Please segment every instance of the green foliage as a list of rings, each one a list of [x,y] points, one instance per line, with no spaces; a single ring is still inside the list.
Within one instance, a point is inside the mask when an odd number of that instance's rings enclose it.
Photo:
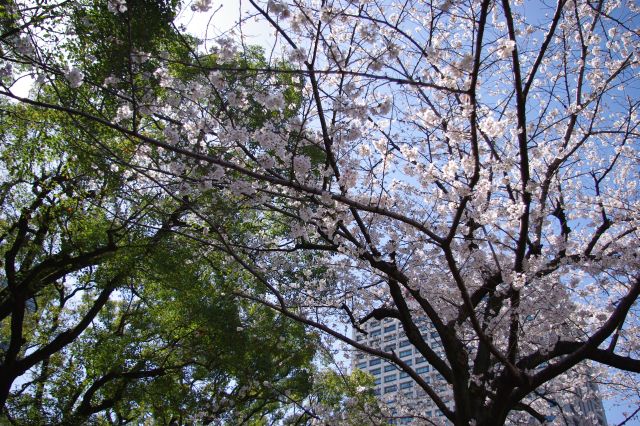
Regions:
[[[28,299],[34,301],[34,309],[25,311],[19,360],[27,356],[27,346],[33,351],[45,350],[54,338],[78,325],[94,306],[102,291],[113,288],[113,294],[80,336],[31,367],[21,378],[21,391],[10,394],[4,409],[14,424],[109,424],[115,419],[145,423],[190,423],[198,419],[233,424],[259,424],[285,417],[291,400],[304,400],[312,389],[312,362],[318,341],[300,325],[236,295],[240,289],[260,288],[244,270],[240,270],[220,253],[180,235],[156,231],[164,225],[198,227],[197,222],[169,221],[171,215],[184,216],[183,201],[168,197],[146,196],[135,191],[135,182],[112,167],[114,159],[126,163],[136,148],[130,140],[111,130],[57,112],[16,105],[3,105],[3,146],[0,155],[5,178],[2,189],[3,214],[0,229],[3,236],[0,255],[17,246],[18,288],[28,288]],[[238,238],[255,234],[263,225],[257,216],[246,217],[212,190],[189,202],[207,204],[227,228],[236,229]],[[30,274],[42,266],[85,255],[112,245],[108,252],[85,264],[48,269],[46,274]],[[27,239],[20,243],[19,222],[25,209],[29,209]],[[10,315],[5,315],[0,328],[1,341],[11,341]],[[12,298],[6,287],[1,294]]]
[[[314,385],[314,395],[317,395],[319,406],[325,409],[324,417],[339,419],[340,424],[348,425],[375,424],[386,424],[378,400],[373,393],[374,381],[373,376],[359,370],[354,370],[350,375],[343,375],[333,371],[328,371],[322,374]]]
[[[143,61],[137,62],[136,54],[143,52],[153,57],[165,51],[184,52],[185,40],[174,28],[172,23],[178,1],[172,0],[139,0],[127,1],[127,10],[121,13],[114,13],[108,10],[107,1],[88,1],[77,4],[73,11],[72,20],[75,35],[68,50],[84,61],[83,68],[91,79],[100,83],[110,76],[121,78],[128,82],[133,78],[131,67],[145,63]],[[153,61],[136,69],[136,74],[153,69]]]
[[[50,364],[46,388],[42,396],[45,402],[37,414],[44,423],[75,423],[89,416],[78,408],[88,389],[102,378],[113,377],[94,394],[90,405],[96,407],[102,402],[114,400],[107,412],[114,416],[139,421],[149,418],[167,425],[171,419],[217,418],[230,424],[242,417],[259,419],[264,414],[280,408],[280,394],[273,390],[273,386],[289,390],[291,397],[302,398],[310,391],[309,369],[315,350],[314,340],[307,335],[302,326],[283,319],[269,310],[237,300],[230,292],[234,287],[234,271],[225,267],[215,253],[207,262],[190,260],[197,246],[174,236],[158,246],[137,268],[128,288],[123,288],[117,297],[101,312],[94,326],[56,358],[57,370]],[[34,418],[32,394],[28,393],[10,402],[16,407],[32,406],[27,418]],[[93,416],[94,421],[101,421],[106,413],[98,411]],[[78,374],[68,374],[68,368],[77,370]],[[160,369],[164,370],[161,375],[153,373]],[[150,375],[135,379],[136,375]],[[75,388],[80,392],[67,392]]]

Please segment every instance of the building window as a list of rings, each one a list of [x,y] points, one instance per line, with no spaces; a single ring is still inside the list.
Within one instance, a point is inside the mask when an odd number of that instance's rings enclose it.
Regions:
[[[402,340],[399,344],[400,347],[405,347],[411,344],[410,343],[408,340]]]
[[[416,373],[420,374],[424,373],[429,372],[430,368],[429,366],[423,366],[425,367],[420,367],[416,369]]]
[[[372,366],[377,365],[381,363],[381,359],[377,358],[375,359],[373,359],[369,361],[369,366]]]
[[[384,388],[384,394],[394,392],[397,390],[397,385],[392,385]]]
[[[379,396],[380,394],[380,389],[375,389],[373,393],[375,394],[373,395]]]
[[[381,371],[381,369],[379,368],[375,368],[377,369],[370,370],[370,374],[375,375],[379,375]]]
[[[411,349],[410,349],[399,352],[399,355],[401,358],[410,356],[412,352]]]
[[[386,327],[384,327],[384,332],[387,333],[391,332],[396,330],[396,326],[397,325],[393,324]]]
[[[410,359],[405,361],[406,365],[411,366],[413,362],[414,361]]]
[[[396,375],[394,374],[390,375],[388,375],[384,377],[384,382],[387,383],[396,380]]]
[[[399,377],[399,378],[403,379],[401,378],[405,378],[408,377],[408,373],[404,372],[400,372]]]
[[[396,369],[397,368],[393,365],[385,365],[384,370],[384,372],[392,371]]]
[[[438,333],[436,332],[431,332],[430,335],[432,339],[438,339]]]
[[[396,336],[394,335],[396,334],[391,334],[393,335],[387,335],[384,337],[384,341],[386,342],[389,341],[394,340]]]
[[[424,357],[420,356],[415,359],[416,364],[422,363],[427,361],[426,360]]]
[[[376,385],[379,385],[381,383],[381,379],[380,378],[376,378],[374,381],[375,386]]]
[[[392,345],[388,345],[384,347],[385,352],[386,351],[390,351],[395,349],[396,347],[396,345],[394,344],[390,344]]]
[[[365,362],[360,362],[362,363],[358,363],[357,366],[358,369],[362,369],[366,368],[367,363]]]
[[[406,389],[411,388],[413,383],[409,381],[410,382],[404,382],[400,384],[400,389]]]
[[[381,330],[379,329],[375,329],[370,331],[369,337],[375,337],[380,335],[381,334]]]

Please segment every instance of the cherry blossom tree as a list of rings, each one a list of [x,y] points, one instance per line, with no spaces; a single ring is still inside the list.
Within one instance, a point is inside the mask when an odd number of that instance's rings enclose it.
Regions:
[[[3,97],[39,107],[63,111],[76,119],[111,128],[138,144],[134,155],[119,163],[131,172],[142,194],[161,193],[188,202],[190,213],[184,233],[225,253],[229,263],[251,274],[262,285],[237,292],[236,297],[254,300],[344,343],[347,347],[396,364],[454,425],[491,425],[532,420],[561,422],[565,399],[588,379],[608,384],[610,390],[638,399],[638,298],[640,286],[638,250],[639,198],[638,114],[639,16],[634,2],[560,0],[556,2],[373,0],[275,1],[248,0],[249,11],[232,31],[218,35],[214,29],[196,47],[185,34],[182,56],[171,49],[148,45],[148,52],[130,48],[128,61],[105,76],[94,71],[91,49],[72,49],[80,35],[74,17],[87,6],[80,2],[30,8],[16,1],[3,38]],[[442,377],[442,384],[429,383],[394,352],[363,343],[363,323],[388,318],[398,319],[409,341]],[[273,30],[273,47],[261,55],[245,38],[244,25],[257,18]],[[209,14],[212,26],[219,10],[215,1],[201,0],[185,5],[185,13]],[[31,74],[40,78],[28,96],[20,96],[10,88],[15,77]],[[109,1],[108,13],[127,21],[138,1]],[[78,96],[41,97],[44,86],[76,88]],[[443,350],[437,351],[417,323],[426,318],[433,326]],[[103,98],[115,95],[116,121],[105,117]],[[52,39],[64,32],[68,47],[65,55],[56,55]],[[48,10],[71,10],[46,27]],[[112,42],[125,49],[131,46],[124,35]],[[218,198],[210,206],[196,201],[201,197]]]

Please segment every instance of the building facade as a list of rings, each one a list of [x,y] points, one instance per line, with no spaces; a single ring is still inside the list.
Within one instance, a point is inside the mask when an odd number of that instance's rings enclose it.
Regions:
[[[398,417],[393,423],[400,424],[420,424],[419,420],[409,417],[408,413],[417,413],[437,424],[447,424],[446,419],[438,408],[432,402],[423,389],[416,385],[412,378],[396,366],[383,360],[359,352],[353,359],[353,367],[369,373],[374,376],[375,383],[374,393],[390,407],[393,415]],[[355,339],[371,347],[394,352],[406,363],[414,368],[416,372],[428,383],[433,383],[439,394],[444,395],[444,402],[452,401],[452,395],[448,395],[447,387],[442,376],[436,371],[431,366],[406,338],[400,322],[394,319],[385,319],[381,321],[371,320],[364,324],[364,328],[369,334],[355,333]],[[437,354],[442,355],[442,347],[437,334],[431,323],[425,319],[416,321],[422,335],[426,341]]]

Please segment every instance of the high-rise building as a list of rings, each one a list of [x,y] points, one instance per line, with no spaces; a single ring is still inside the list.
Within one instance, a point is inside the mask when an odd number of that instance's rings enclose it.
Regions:
[[[363,353],[358,353],[353,360],[353,367],[369,373],[375,377],[375,394],[391,408],[393,414],[397,417],[396,424],[416,424],[415,420],[409,417],[409,413],[418,413],[422,416],[431,419],[437,424],[445,424],[446,420],[442,413],[427,396],[423,389],[416,385],[413,379],[395,365]],[[451,402],[452,396],[442,377],[413,346],[407,339],[400,323],[394,319],[385,319],[381,321],[371,320],[364,324],[364,329],[368,332],[367,336],[357,332],[355,338],[371,347],[395,352],[403,361],[414,368],[416,372],[428,383],[432,383],[445,402]],[[418,320],[417,324],[422,335],[426,341],[437,354],[442,354],[442,348],[436,331],[428,320]]]
[[[370,373],[375,379],[374,393],[387,404],[395,418],[394,424],[450,424],[424,391],[408,375],[393,364],[379,358],[363,353],[358,353],[352,360],[352,367]],[[367,346],[389,352],[394,351],[403,361],[409,365],[428,383],[433,384],[436,391],[448,405],[452,407],[452,393],[443,378],[409,342],[398,320],[389,318],[381,321],[373,320],[368,321],[362,326],[369,334],[354,332],[354,338]],[[607,426],[606,416],[595,384],[591,381],[586,381],[582,389],[577,390],[561,407],[562,418],[550,419],[550,424],[558,424],[570,426]],[[429,320],[420,318],[416,323],[425,342],[439,355],[444,355],[438,334]],[[414,418],[411,413],[420,416]]]
[[[593,381],[585,380],[583,386],[576,389],[568,400],[563,406],[561,412],[560,421],[568,426],[608,426],[604,409],[597,386]]]

